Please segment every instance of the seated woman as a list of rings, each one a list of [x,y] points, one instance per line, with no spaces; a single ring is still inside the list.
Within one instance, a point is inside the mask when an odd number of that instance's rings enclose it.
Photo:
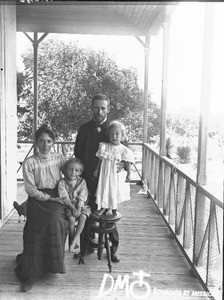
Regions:
[[[35,282],[43,275],[47,273],[65,273],[64,256],[64,249],[68,226],[65,216],[65,208],[64,204],[66,201],[58,196],[57,188],[58,182],[62,179],[61,171],[67,159],[61,154],[51,152],[55,137],[52,131],[44,125],[36,131],[35,136],[36,144],[39,151],[37,154],[27,158],[23,164],[23,174],[25,190],[28,195],[27,208],[27,221],[24,227],[23,236],[23,252],[17,256],[17,265],[15,271],[18,278],[22,283],[22,291],[26,292],[30,290]]]

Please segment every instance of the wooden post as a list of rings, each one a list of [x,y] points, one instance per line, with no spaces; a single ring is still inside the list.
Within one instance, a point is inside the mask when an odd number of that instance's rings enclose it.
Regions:
[[[34,120],[33,127],[34,133],[35,133],[38,127],[38,39],[37,32],[35,32],[34,35],[33,47],[34,49]],[[36,147],[33,148],[35,148],[34,150],[36,153]]]
[[[168,64],[168,53],[169,31],[169,24],[165,23],[163,25],[163,62],[162,79],[162,83],[161,104],[161,116],[160,137],[160,152],[159,152],[161,156],[165,156],[166,154],[166,112],[167,90],[167,86]],[[163,206],[163,202],[164,180],[164,175],[165,170],[163,165],[161,161],[160,163],[160,167],[159,171],[160,173],[159,177],[158,194],[158,199],[159,207]]]
[[[148,96],[149,76],[149,50],[150,40],[150,36],[148,33],[145,38],[145,44],[137,35],[136,38],[141,44],[144,48],[145,54],[145,63],[144,90],[144,102],[143,121],[143,143],[147,143],[147,137],[148,117]],[[142,156],[142,176],[143,180],[146,179],[145,169],[145,165],[146,161],[144,160],[146,156]]]
[[[147,143],[147,136],[148,118],[148,95],[149,77],[149,50],[150,38],[149,34],[146,38],[144,50],[145,52],[145,67],[144,86],[144,103],[143,122],[143,143]]]
[[[161,118],[160,139],[160,155],[165,157],[166,153],[166,106],[167,100],[168,70],[169,49],[169,30],[170,24],[168,23],[163,23],[163,62],[162,77],[162,81],[161,102]]]
[[[197,179],[196,177],[197,184],[203,185],[206,184],[207,179],[206,172],[206,163],[207,143],[208,125],[209,107],[211,87],[212,63],[213,30],[214,24],[214,6],[210,3],[205,4],[204,25],[203,55],[202,64],[201,96],[201,109],[199,127],[198,151],[197,168]],[[194,247],[194,263],[198,262],[197,261],[203,236],[205,229],[205,219],[206,205],[205,198],[197,188],[196,193],[195,222]]]
[[[5,33],[4,18],[5,10],[3,6],[4,5],[0,3],[0,129],[1,127],[0,136],[0,189],[0,226],[1,228],[3,217],[3,202],[5,191],[5,177],[3,176],[4,172],[5,156],[5,150],[4,152],[5,144],[5,121],[4,123],[5,115],[5,111],[4,107],[5,103],[4,83],[5,79],[5,74],[4,57],[5,53],[4,52],[4,31]]]
[[[16,198],[17,190],[17,182],[16,178],[17,164],[17,136],[16,132],[17,124],[17,111],[16,113],[17,106],[16,83],[16,1],[13,1],[7,5],[7,1],[0,3],[0,126],[1,130],[0,137],[0,226],[5,222],[13,207],[13,202]]]
[[[202,70],[201,91],[200,114],[199,131],[198,148],[197,171],[197,182],[202,185],[205,185],[207,182],[206,167],[207,145],[208,126],[209,116],[209,107],[211,94],[212,64],[213,41],[212,40],[213,36],[214,10],[214,6],[210,4],[206,4],[204,22],[204,38]]]
[[[48,34],[49,33],[44,33],[38,40],[38,33],[36,32],[34,32],[34,38],[32,39],[28,34],[24,32],[24,33],[31,42],[32,42],[34,50],[34,76],[33,74],[34,80],[34,119],[33,128],[34,134],[38,128],[38,47],[40,43]],[[34,153],[38,152],[37,151],[37,149],[34,140]]]

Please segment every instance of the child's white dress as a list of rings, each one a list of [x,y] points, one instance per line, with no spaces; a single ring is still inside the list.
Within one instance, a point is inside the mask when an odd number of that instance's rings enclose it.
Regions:
[[[117,163],[121,161],[126,161],[134,163],[134,156],[132,151],[128,148],[122,144],[116,146],[110,143],[105,143],[103,142],[99,144],[99,148],[96,154],[102,161],[100,171],[98,184],[96,192],[96,204],[98,205],[98,209],[104,208],[117,209],[117,204],[124,201],[130,200],[130,184],[127,182],[125,182],[127,173],[124,169],[121,172],[117,173]]]

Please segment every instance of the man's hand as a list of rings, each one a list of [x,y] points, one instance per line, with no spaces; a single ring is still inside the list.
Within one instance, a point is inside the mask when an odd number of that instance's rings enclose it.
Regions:
[[[99,175],[99,169],[96,169],[94,172],[94,177],[96,177],[96,179]]]
[[[119,162],[115,165],[117,165],[117,173],[121,172],[124,168],[125,170],[125,161],[120,161],[122,162]]]

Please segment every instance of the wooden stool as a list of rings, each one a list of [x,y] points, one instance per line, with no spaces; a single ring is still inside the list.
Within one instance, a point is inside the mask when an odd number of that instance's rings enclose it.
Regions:
[[[121,218],[121,214],[117,212],[117,214],[116,215],[108,216],[104,215],[100,216],[98,216],[95,212],[91,213],[89,218],[90,220],[90,236],[92,232],[93,233],[98,233],[98,241],[94,240],[89,240],[89,245],[94,248],[98,249],[97,253],[99,261],[100,260],[102,259],[103,248],[106,248],[108,264],[109,271],[111,272],[112,267],[111,258],[110,244],[109,237],[109,233],[113,232],[113,231],[115,227],[115,223]]]

